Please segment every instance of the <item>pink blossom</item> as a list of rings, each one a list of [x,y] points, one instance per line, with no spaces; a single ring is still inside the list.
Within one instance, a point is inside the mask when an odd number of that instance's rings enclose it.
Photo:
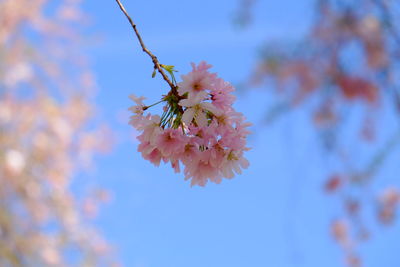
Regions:
[[[161,152],[154,146],[149,143],[151,142],[143,142],[139,144],[138,151],[142,153],[143,158],[148,160],[152,163],[157,166],[159,166],[162,156]]]
[[[180,164],[184,165],[183,170],[186,180],[191,180],[191,185],[205,186],[208,181],[219,183],[225,178],[231,179],[236,174],[240,174],[244,168],[248,167],[249,163],[244,157],[244,152],[250,149],[246,145],[246,139],[249,133],[248,128],[251,124],[245,121],[243,114],[235,111],[232,106],[235,97],[231,93],[235,90],[231,85],[208,71],[211,66],[203,62],[196,66],[192,64],[193,70],[188,74],[182,76],[183,81],[179,85],[178,91],[179,95],[166,95],[161,102],[166,102],[162,117],[150,114],[144,115],[145,106],[142,98],[133,97],[131,99],[137,104],[129,109],[133,112],[130,123],[141,133],[137,138],[140,142],[138,150],[144,158],[158,166],[162,160],[170,163],[175,172],[181,172]]]
[[[249,164],[248,160],[243,157],[241,156],[243,155],[238,155],[233,151],[231,151],[228,155],[226,160],[224,162],[221,167],[221,171],[226,178],[232,178],[234,177],[234,173],[240,174],[242,173],[241,168],[246,168],[250,165]]]
[[[192,72],[181,76],[182,80],[178,85],[178,91],[181,96],[187,93],[194,95],[207,89],[211,89],[213,83],[216,77],[216,74],[208,73],[208,69],[212,67],[203,61],[196,67],[194,63],[191,63],[192,67]]]
[[[205,98],[207,94],[206,92],[201,92],[194,97],[188,99],[184,99],[179,102],[179,105],[187,108],[183,114],[182,121],[188,125],[192,122],[193,118],[197,124],[202,127],[207,126],[207,117],[206,115],[207,111],[211,112],[216,115],[220,114],[220,111],[216,108],[215,108],[213,104],[208,102],[202,102]]]
[[[235,90],[233,86],[229,83],[221,79],[217,79],[214,84],[213,88],[211,90],[211,96],[212,104],[216,107],[220,109],[229,109],[231,105],[232,105],[236,98],[235,96],[231,94]]]
[[[205,151],[201,153],[199,158],[193,161],[185,167],[185,180],[191,179],[191,186],[196,185],[205,186],[208,180],[210,180],[216,183],[220,183],[221,179],[221,175],[220,171],[217,166],[213,163],[210,151]]]
[[[189,164],[194,160],[198,158],[200,153],[201,153],[199,150],[198,145],[194,143],[194,138],[190,139],[188,143],[185,144],[184,149],[180,156],[180,159],[185,166]]]
[[[157,136],[157,138],[156,143],[157,147],[161,152],[164,157],[168,157],[173,155],[177,153],[182,153],[184,149],[185,143],[185,137],[180,129],[167,129]]]
[[[143,100],[147,99],[146,98],[142,96],[140,97],[135,96],[137,95],[132,94],[128,97],[135,102],[137,106],[141,106],[144,107],[145,105],[143,104]]]
[[[153,144],[155,144],[155,141],[159,134],[161,134],[162,130],[162,129],[159,125],[160,121],[160,117],[157,115],[153,116],[147,115],[149,116],[144,117],[140,125],[136,127],[136,129],[144,132],[137,138],[141,141],[148,141],[152,143]]]
[[[130,118],[130,124],[131,124],[135,127],[140,127],[140,125],[143,121],[143,114],[145,105],[143,103],[144,97],[137,97],[133,94],[132,94],[128,97],[132,100],[137,104],[133,106],[128,109],[135,115],[132,115]]]

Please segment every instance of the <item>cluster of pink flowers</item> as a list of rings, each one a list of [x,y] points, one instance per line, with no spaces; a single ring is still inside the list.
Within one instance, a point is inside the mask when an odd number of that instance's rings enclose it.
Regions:
[[[182,76],[182,82],[178,83],[176,92],[172,91],[161,99],[165,104],[162,116],[143,113],[151,106],[145,106],[143,102],[144,98],[131,96],[131,98],[136,104],[129,109],[133,112],[130,122],[141,133],[137,138],[140,143],[138,149],[144,158],[158,166],[162,159],[165,163],[170,162],[176,173],[180,171],[180,164],[184,165],[185,180],[191,179],[191,185],[197,185],[204,186],[209,180],[215,183],[220,183],[223,178],[233,178],[236,172],[240,174],[242,168],[247,168],[249,164],[242,154],[249,149],[246,145],[246,138],[249,133],[247,128],[250,124],[241,113],[236,112],[232,107],[235,97],[231,94],[234,90],[233,86],[213,73],[208,72],[211,66],[202,61],[198,66],[192,63],[192,72]]]

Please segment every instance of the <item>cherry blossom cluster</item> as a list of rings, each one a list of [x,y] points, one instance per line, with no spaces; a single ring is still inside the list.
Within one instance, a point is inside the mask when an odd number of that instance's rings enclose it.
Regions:
[[[240,175],[242,168],[247,168],[249,164],[242,154],[249,149],[246,145],[246,138],[249,133],[247,128],[250,124],[241,113],[235,111],[232,105],[235,99],[232,94],[234,87],[229,83],[220,78],[214,73],[208,72],[212,65],[202,62],[198,65],[192,64],[192,72],[182,76],[182,81],[177,84],[176,90],[172,90],[159,101],[165,104],[162,115],[144,114],[146,110],[153,105],[147,106],[143,104],[144,97],[130,96],[136,104],[129,109],[133,112],[130,123],[140,134],[137,138],[140,143],[137,149],[145,159],[159,167],[160,161],[169,162],[176,172],[180,172],[180,165],[184,165],[185,180],[191,179],[191,185],[203,186],[209,181],[219,184],[223,178],[233,178],[236,172]]]

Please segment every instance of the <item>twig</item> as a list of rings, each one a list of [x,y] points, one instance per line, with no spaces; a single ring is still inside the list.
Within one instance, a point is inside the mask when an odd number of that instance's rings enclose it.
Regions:
[[[355,177],[355,181],[360,182],[367,182],[375,175],[377,171],[382,165],[389,156],[400,142],[400,131],[397,131],[390,139],[386,141],[386,142],[381,149],[377,151],[377,152],[373,157],[365,170],[357,177]]]
[[[117,3],[131,25],[141,46],[143,51],[150,56],[154,65],[154,69],[158,69],[156,70],[162,75],[163,79],[167,82],[171,89],[171,93],[177,96],[178,96],[177,89],[177,88],[173,83],[168,77],[161,66],[157,58],[145,45],[137,29],[136,25],[131,18],[120,1],[121,0],[116,0]]]
[[[400,36],[395,27],[393,24],[393,18],[389,9],[389,8],[386,3],[385,3],[381,0],[374,0],[374,2],[379,9],[380,9],[385,23],[387,27],[387,29],[394,39],[397,44],[400,45]]]
[[[383,21],[388,31],[392,36],[398,47],[399,45],[400,47],[400,35],[393,23],[393,17],[387,4],[381,0],[374,0],[375,5],[380,9],[381,14],[383,18]],[[395,87],[393,91],[394,92],[395,102],[396,107],[399,112],[400,96],[400,94],[396,87]]]

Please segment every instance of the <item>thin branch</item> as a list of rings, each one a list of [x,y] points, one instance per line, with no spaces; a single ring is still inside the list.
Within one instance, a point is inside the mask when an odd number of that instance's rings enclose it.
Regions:
[[[373,1],[376,5],[381,11],[384,21],[387,27],[387,29],[394,39],[397,44],[400,45],[400,36],[395,27],[393,23],[393,18],[389,9],[389,8],[386,3],[381,0],[375,0]]]
[[[369,181],[376,173],[383,164],[391,154],[400,142],[400,130],[393,134],[393,136],[389,139],[388,139],[381,149],[377,151],[377,152],[372,158],[366,169],[359,174],[358,176],[354,177],[354,181],[361,182],[365,183]]]
[[[179,96],[178,95],[177,90],[177,86],[175,86],[171,80],[168,77],[161,66],[157,58],[145,45],[137,29],[136,25],[131,18],[120,1],[121,0],[116,0],[117,3],[131,25],[141,46],[143,51],[150,56],[154,65],[154,69],[158,69],[156,70],[162,75],[163,79],[167,82],[171,89],[172,94]]]
[[[380,10],[383,20],[387,30],[392,36],[397,45],[400,46],[400,35],[395,26],[393,20],[394,19],[386,2],[385,2],[381,0],[372,0],[375,4]],[[393,91],[395,100],[396,110],[400,112],[399,108],[400,106],[400,94],[396,87],[395,86]]]

